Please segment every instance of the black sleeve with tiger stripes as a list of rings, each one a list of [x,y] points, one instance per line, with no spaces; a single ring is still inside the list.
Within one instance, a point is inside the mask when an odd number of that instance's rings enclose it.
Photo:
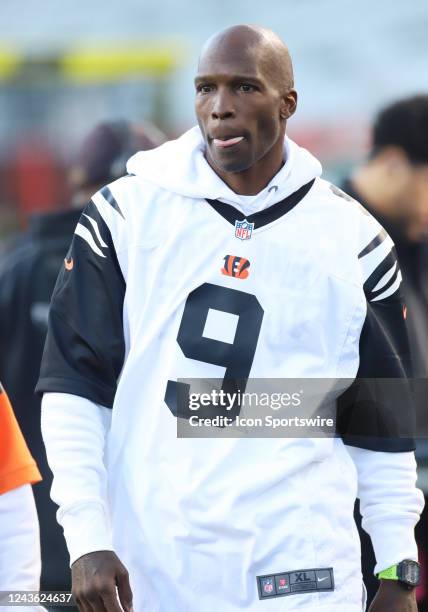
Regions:
[[[402,278],[395,247],[389,235],[365,210],[363,213],[371,218],[364,220],[373,235],[368,239],[366,234],[358,255],[367,307],[366,317],[361,332],[359,346],[359,368],[355,381],[340,398],[338,404],[337,429],[346,444],[366,449],[387,452],[404,452],[415,450],[415,414],[410,382],[411,370],[410,352],[406,324],[406,309],[402,294]]]
[[[123,323],[123,306],[125,290],[125,282],[118,260],[112,234],[100,210],[107,209],[107,215],[123,215],[109,188],[105,187],[93,199],[84,210],[75,231],[70,248],[58,277],[51,301],[47,337],[41,367],[40,377],[36,389],[36,393],[53,392],[69,393],[80,396],[107,407],[112,407],[116,391],[117,381],[123,365],[125,350]]]

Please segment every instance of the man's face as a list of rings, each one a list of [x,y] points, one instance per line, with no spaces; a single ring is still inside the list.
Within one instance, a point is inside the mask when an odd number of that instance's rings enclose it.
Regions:
[[[407,214],[406,233],[409,239],[413,241],[419,241],[428,238],[428,164],[422,164],[413,167],[409,178],[408,189],[404,195],[405,202],[405,209]]]
[[[199,125],[206,144],[206,154],[212,165],[222,172],[234,173],[243,171],[253,166],[260,160],[272,154],[272,150],[282,146],[285,130],[285,119],[294,112],[295,101],[294,92],[287,99],[286,92],[279,90],[267,68],[268,63],[257,57],[257,50],[227,49],[218,48],[207,52],[201,60],[195,80],[196,96],[195,108]]]

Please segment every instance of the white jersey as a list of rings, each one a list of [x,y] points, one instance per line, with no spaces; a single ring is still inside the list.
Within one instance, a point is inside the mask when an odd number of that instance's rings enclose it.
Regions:
[[[412,450],[409,439],[366,437],[367,431],[348,429],[339,437],[257,439],[214,436],[210,439],[177,438],[177,416],[181,416],[176,391],[187,391],[179,379],[277,379],[294,378],[353,379],[357,376],[404,376],[406,346],[399,288],[401,279],[391,240],[362,206],[319,177],[319,163],[288,140],[287,163],[264,192],[271,205],[251,214],[248,201],[235,195],[216,177],[203,158],[198,130],[130,161],[130,175],[98,191],[82,215],[54,293],[47,341],[38,392],[61,392],[79,396],[113,409],[108,442],[108,488],[115,550],[130,572],[136,612],[209,612],[322,610],[360,612],[362,590],[359,541],[352,515],[357,489],[356,470],[344,442],[386,452]]]

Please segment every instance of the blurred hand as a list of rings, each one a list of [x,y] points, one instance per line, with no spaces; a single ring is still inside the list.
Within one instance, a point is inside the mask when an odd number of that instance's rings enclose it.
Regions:
[[[418,612],[415,593],[415,589],[407,590],[395,581],[391,580],[381,580],[378,591],[369,609],[369,612]]]
[[[128,571],[114,552],[110,551],[98,551],[84,555],[75,561],[71,566],[72,576],[72,592],[80,612],[122,612],[122,608],[127,612],[133,612],[132,605],[132,592],[130,587]]]

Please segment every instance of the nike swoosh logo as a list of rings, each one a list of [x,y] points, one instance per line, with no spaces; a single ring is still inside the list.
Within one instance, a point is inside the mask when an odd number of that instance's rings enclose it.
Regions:
[[[326,577],[320,578],[317,579],[318,582],[321,582],[326,580],[330,577],[327,576]]]
[[[64,260],[64,263],[66,270],[70,271],[72,270],[74,266],[74,261],[72,257],[70,260],[66,260],[68,259],[66,257]]]

